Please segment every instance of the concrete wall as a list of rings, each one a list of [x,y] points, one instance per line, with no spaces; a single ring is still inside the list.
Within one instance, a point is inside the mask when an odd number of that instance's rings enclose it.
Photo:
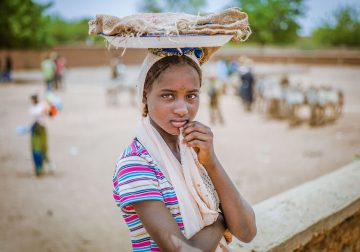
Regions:
[[[333,172],[268,199],[254,206],[257,221],[258,233],[256,237],[251,243],[247,244],[237,241],[232,244],[234,251],[244,252],[255,251],[270,251],[274,252],[281,251],[321,251],[325,252],[348,251],[360,251],[360,161],[356,161],[348,165]]]
[[[305,245],[301,245],[295,252],[313,252],[317,251],[328,252],[340,251],[349,252],[360,251],[360,211],[357,211],[355,214],[347,218],[342,222],[338,225],[329,230],[325,230],[321,233],[317,233],[313,235],[312,239]]]
[[[60,47],[56,47],[52,50],[43,51],[27,50],[22,51],[18,50],[10,51],[0,50],[0,58],[4,64],[5,55],[10,54],[13,61],[13,66],[15,70],[20,69],[39,69],[43,59],[52,52],[55,52],[63,56],[67,59],[67,63],[68,67],[88,67],[109,65],[112,56],[119,56],[122,52],[122,50],[109,50],[101,46],[94,46],[90,47],[86,46],[64,46]],[[146,50],[132,49],[127,49],[124,55],[123,60],[125,64],[140,64],[146,55]]]
[[[244,47],[246,48],[239,49],[235,51],[233,48],[224,48],[215,56],[221,57],[225,57],[231,59],[237,58],[243,55],[247,56],[251,58],[256,62],[272,63],[276,62],[283,63],[312,64],[345,65],[360,65],[360,50],[343,50],[339,49],[325,50],[305,50],[293,49],[261,48],[254,48]]]
[[[360,50],[307,50],[285,49],[259,48],[246,48],[223,48],[214,55],[214,59],[222,58],[235,59],[245,55],[252,58],[256,62],[278,62],[291,63],[314,64],[325,64],[356,65],[360,65]],[[58,46],[52,50],[66,57],[68,62],[69,67],[103,66],[109,64],[112,55],[118,56],[122,53],[123,49],[108,49],[103,46]],[[8,52],[0,49],[0,58],[2,61],[7,53],[10,53],[14,64],[14,69],[25,69],[40,68],[41,60],[51,51],[39,51],[31,50],[23,51],[17,50]],[[127,49],[122,60],[126,64],[140,64],[145,56],[147,50],[141,49]]]

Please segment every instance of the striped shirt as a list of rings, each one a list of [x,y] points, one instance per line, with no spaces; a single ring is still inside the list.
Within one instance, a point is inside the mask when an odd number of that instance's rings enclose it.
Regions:
[[[171,213],[177,224],[180,230],[184,233],[184,227],[176,194],[172,186],[155,163],[145,148],[139,142],[136,137],[129,146],[125,150],[121,156],[117,161],[116,168],[113,178],[113,183],[114,187],[113,194],[116,204],[120,207],[122,215],[130,231],[130,235],[133,251],[137,252],[144,251],[161,251],[152,239],[142,224],[131,203],[147,200],[155,200],[162,201]]]

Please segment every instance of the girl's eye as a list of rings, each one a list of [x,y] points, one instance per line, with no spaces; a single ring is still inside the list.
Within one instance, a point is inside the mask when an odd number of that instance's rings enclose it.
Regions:
[[[191,94],[187,95],[188,99],[195,99],[199,96],[196,94]]]
[[[165,99],[172,99],[173,98],[173,94],[162,94],[161,97]]]

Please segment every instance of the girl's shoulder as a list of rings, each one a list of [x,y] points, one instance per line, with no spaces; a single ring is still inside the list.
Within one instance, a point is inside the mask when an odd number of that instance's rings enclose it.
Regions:
[[[163,178],[157,167],[151,163],[149,159],[150,155],[137,139],[135,138],[118,159],[116,163],[116,168],[113,177],[113,196],[117,204],[125,214],[134,214],[135,212],[132,203],[145,200],[155,200],[164,201],[161,185],[163,182]]]
[[[141,144],[137,138],[135,137],[132,141],[125,149],[122,154],[119,158],[120,159],[126,158],[132,156],[137,156],[142,157],[149,156],[149,154],[148,152],[142,144],[141,146]]]
[[[127,146],[123,152],[119,157],[116,162],[116,169],[115,173],[117,173],[121,170],[128,167],[146,167],[155,171],[157,168],[154,164],[153,160],[148,152],[142,144],[141,146],[141,144],[137,138],[134,138],[132,142]]]

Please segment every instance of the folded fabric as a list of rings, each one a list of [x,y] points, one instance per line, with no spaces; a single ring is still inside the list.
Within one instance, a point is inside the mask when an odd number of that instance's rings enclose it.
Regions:
[[[232,35],[234,41],[245,41],[251,33],[251,30],[248,23],[248,16],[238,8],[234,7],[220,12],[203,16],[199,16],[182,13],[141,13],[120,18],[108,15],[97,15],[95,20],[89,20],[89,35],[97,35],[99,34],[111,36],[138,37],[150,35],[160,36],[193,34],[204,35],[213,35],[217,34]]]

